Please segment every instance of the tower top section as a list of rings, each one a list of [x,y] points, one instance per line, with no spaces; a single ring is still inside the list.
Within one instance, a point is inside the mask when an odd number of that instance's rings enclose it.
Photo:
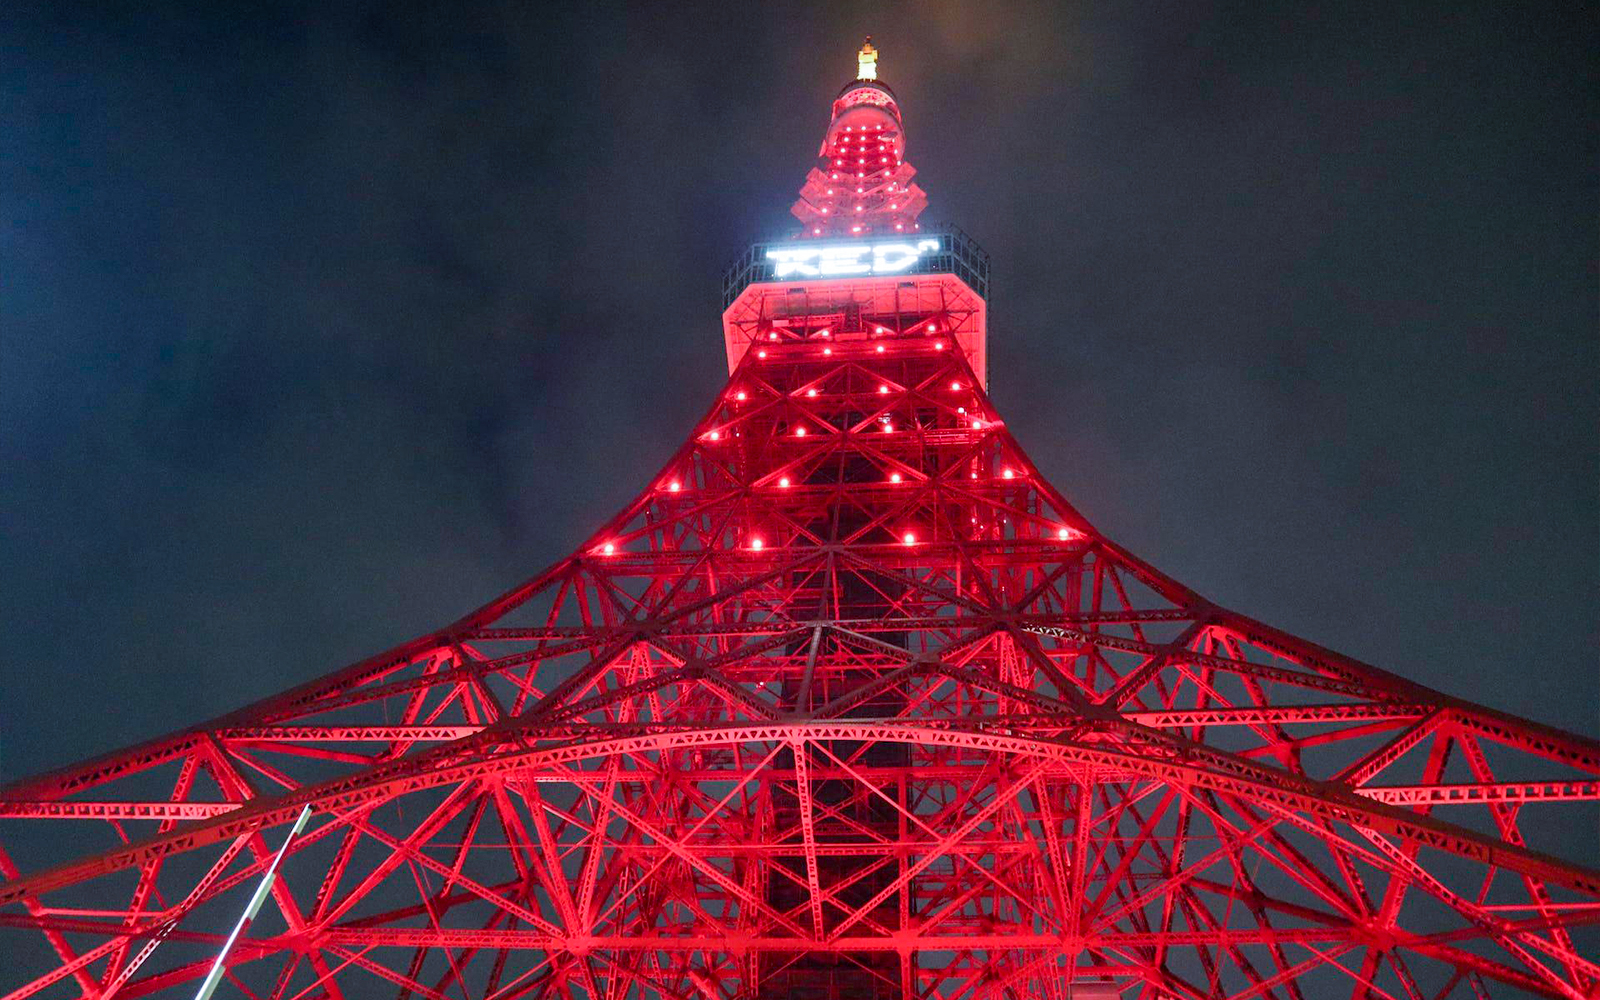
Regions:
[[[845,84],[833,102],[831,120],[818,153],[818,161],[809,173],[791,212],[803,225],[797,235],[802,238],[829,236],[881,238],[886,235],[905,235],[918,231],[917,219],[926,204],[926,193],[912,181],[916,171],[905,161],[906,143],[902,115],[894,94],[878,76],[878,53],[869,36],[857,54],[857,77]]]
[[[962,355],[982,386],[987,384],[986,339],[989,258],[982,248],[954,226],[922,226],[918,220],[927,196],[913,181],[915,170],[906,162],[903,118],[896,96],[878,76],[878,53],[869,36],[857,54],[857,74],[836,95],[822,146],[791,211],[802,225],[786,237],[754,243],[729,266],[723,279],[723,325],[730,374],[753,352],[757,361],[830,357],[891,365],[916,354],[951,350]]]

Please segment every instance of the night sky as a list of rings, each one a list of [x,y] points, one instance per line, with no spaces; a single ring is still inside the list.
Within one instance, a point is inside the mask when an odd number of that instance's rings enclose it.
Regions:
[[[13,779],[210,717],[446,623],[559,558],[645,485],[723,383],[718,276],[743,243],[780,233],[862,36],[870,31],[908,119],[909,155],[932,202],[924,221],[960,224],[993,254],[992,395],[1043,472],[1106,534],[1217,602],[1451,693],[1592,736],[1600,731],[1596,278],[1596,18],[1581,5],[1385,4],[1313,12],[1195,4],[743,4],[713,13],[443,3],[430,7],[61,5],[0,11],[0,669],[0,779]]]

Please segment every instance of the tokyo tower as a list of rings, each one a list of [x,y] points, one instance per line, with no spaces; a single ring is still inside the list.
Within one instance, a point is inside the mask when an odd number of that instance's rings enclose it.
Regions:
[[[0,789],[0,998],[191,996],[221,957],[221,995],[281,1000],[585,998],[589,1000],[1051,1000],[1600,998],[1600,870],[1562,853],[1600,799],[1600,743],[1450,697],[1216,606],[1105,537],[1038,473],[987,396],[988,255],[960,230],[918,222],[927,201],[906,158],[907,130],[868,40],[794,206],[798,232],[749,247],[726,273],[721,293],[729,381],[683,444],[630,502],[564,559],[452,624],[221,718]],[[230,933],[254,893],[259,909],[242,933]]]

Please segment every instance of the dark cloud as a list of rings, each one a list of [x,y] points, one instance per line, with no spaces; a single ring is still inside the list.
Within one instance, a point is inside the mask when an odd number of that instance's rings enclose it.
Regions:
[[[872,31],[904,104],[933,219],[962,224],[994,254],[993,390],[1011,425],[1054,481],[1107,533],[1218,601],[1439,688],[1567,728],[1596,732],[1596,411],[1594,24],[1580,9],[1385,5],[1294,11],[1195,5],[848,4],[707,10],[509,5],[200,7],[165,14],[84,9],[0,14],[0,446],[6,651],[0,777],[11,779],[222,712],[453,618],[560,556],[645,482],[721,383],[718,271],[741,243],[780,229],[861,34]]]

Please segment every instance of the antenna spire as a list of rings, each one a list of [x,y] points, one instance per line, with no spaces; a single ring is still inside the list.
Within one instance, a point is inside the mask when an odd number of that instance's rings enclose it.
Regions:
[[[858,80],[868,81],[877,79],[877,70],[876,66],[878,53],[871,43],[871,36],[868,35],[858,53]]]

